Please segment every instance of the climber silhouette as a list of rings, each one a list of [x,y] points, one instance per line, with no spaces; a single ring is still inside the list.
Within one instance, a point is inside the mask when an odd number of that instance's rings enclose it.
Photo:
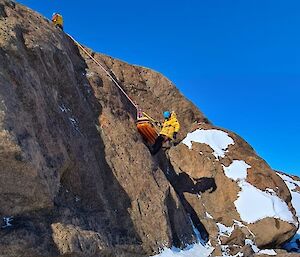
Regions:
[[[52,18],[52,22],[54,25],[62,30],[63,30],[63,18],[61,14],[57,13],[53,13]]]

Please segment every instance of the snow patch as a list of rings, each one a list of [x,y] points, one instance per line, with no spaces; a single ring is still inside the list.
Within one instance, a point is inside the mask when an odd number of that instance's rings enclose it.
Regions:
[[[230,166],[228,167],[223,166],[224,171],[226,176],[231,179],[235,181],[241,180],[245,180],[247,177],[247,169],[252,167],[245,162],[246,161],[234,160]]]
[[[13,217],[3,217],[3,226],[2,224],[1,228],[5,228],[12,227],[12,224],[11,224],[13,221]]]
[[[300,192],[296,191],[296,188],[299,187],[300,187],[300,181],[297,181],[286,175],[285,175],[278,173],[277,173],[283,180],[286,184],[289,189],[292,196],[292,202],[293,206],[295,209],[298,217],[300,218]]]
[[[262,254],[266,255],[277,255],[277,253],[272,249],[268,249],[260,250],[252,240],[248,239],[245,240],[245,245],[250,245],[255,254],[262,255]]]
[[[64,104],[60,104],[62,105],[59,105],[59,108],[62,113],[64,113],[68,114],[69,118],[68,116],[68,119],[70,122],[72,126],[75,130],[81,134],[78,123],[75,118],[71,117],[72,111],[71,112],[70,108],[66,107]]]
[[[220,158],[218,157],[224,158],[227,150],[229,146],[234,144],[234,140],[225,132],[220,130],[212,129],[213,130],[208,130],[198,129],[191,133],[188,133],[186,137],[182,142],[190,148],[191,150],[192,146],[192,142],[194,142],[203,143],[209,145],[214,151],[213,155],[214,154],[216,158]]]
[[[238,199],[234,203],[239,214],[241,218],[244,222],[250,223],[254,223],[262,219],[270,217],[276,218],[291,223],[295,223],[295,220],[293,219],[293,215],[290,211],[288,206],[283,200],[278,197],[273,189],[266,189],[266,191],[263,191],[255,187],[246,181],[247,177],[247,169],[252,167],[244,161],[240,160],[234,160],[230,166],[228,167],[223,166],[224,172],[227,177],[237,182],[241,190],[238,194]]]
[[[300,192],[295,190],[297,189],[295,188],[300,187],[300,181],[297,181],[293,179],[293,178],[283,174],[277,173],[277,175],[281,177],[289,189],[292,197],[291,201],[294,208],[296,212],[296,216],[298,217],[298,221],[300,218]],[[300,253],[300,226],[296,234],[291,240],[291,241],[285,244],[284,247],[286,250]]]
[[[243,253],[239,252],[235,255],[231,256],[233,255],[230,255],[230,250],[229,245],[221,245],[222,255],[222,257],[243,257],[244,255]]]
[[[230,255],[230,250],[229,245],[222,245],[221,239],[220,238],[221,236],[230,237],[234,229],[235,225],[235,223],[230,227],[228,227],[221,223],[216,223],[217,226],[219,231],[217,239],[219,244],[221,248],[222,253],[222,257],[242,257],[243,255],[243,253],[240,253],[240,252],[235,255],[234,256]]]
[[[192,221],[191,222],[192,226],[195,234],[196,235],[197,243],[188,246],[184,249],[180,249],[175,247],[169,248],[165,248],[160,254],[153,256],[156,257],[209,257],[212,252],[213,252],[214,248],[212,247],[210,242],[209,242],[205,244],[202,239],[200,233],[194,225]]]
[[[248,239],[245,240],[245,245],[250,245],[252,249],[254,252],[254,253],[258,253],[260,250],[252,240]]]
[[[95,76],[95,73],[91,71],[87,71],[86,74],[84,72],[83,75],[86,75],[87,78],[91,78],[91,77]]]
[[[253,223],[262,219],[269,217],[277,218],[290,223],[295,223],[293,218],[293,214],[289,210],[287,204],[276,195],[269,192],[265,192],[260,190],[253,186],[249,183],[245,181],[240,181],[239,184],[241,190],[238,195],[238,198],[234,203],[239,214],[242,220],[248,223]]]
[[[71,112],[69,108],[68,108],[63,104],[58,106],[60,107],[59,108],[61,112],[66,112],[64,113]]]
[[[276,193],[273,189],[267,188],[266,187],[265,191],[270,193],[271,194],[276,194]]]
[[[206,213],[206,217],[210,219],[214,219],[212,215],[210,215],[207,211]]]
[[[253,237],[254,239],[255,237],[255,236],[251,230],[250,230],[248,226],[244,225],[242,222],[235,220],[234,221],[234,225],[235,225],[241,228],[246,228],[248,231]]]
[[[189,246],[185,249],[182,250],[174,247],[170,248],[172,249],[167,248],[163,250],[160,254],[154,256],[157,257],[206,257],[210,256],[210,255],[214,249],[210,246],[203,246],[203,245],[199,243],[191,246]]]
[[[292,178],[288,176],[283,174],[277,173],[277,175],[281,177],[286,184],[289,189],[291,190],[295,190],[297,188],[295,187],[300,187],[300,181],[297,181]]]
[[[75,118],[70,117],[68,118],[72,126],[77,132],[81,134],[78,123],[77,122]]]
[[[221,223],[216,223],[218,227],[219,231],[219,233],[222,237],[223,236],[229,237],[233,231],[234,229],[234,224],[232,227],[228,227]]]
[[[299,192],[295,192],[291,191],[292,201],[291,201],[293,206],[296,211],[296,214],[299,219],[300,219],[300,194]]]
[[[278,254],[272,249],[266,249],[265,250],[261,250],[257,253],[260,255],[263,254],[266,255],[275,256]]]

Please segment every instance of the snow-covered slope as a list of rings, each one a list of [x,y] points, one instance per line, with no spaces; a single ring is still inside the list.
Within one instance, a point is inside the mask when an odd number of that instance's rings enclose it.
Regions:
[[[283,179],[290,191],[292,199],[292,204],[296,212],[296,214],[298,218],[299,221],[300,217],[300,182],[299,178],[293,178],[293,177],[286,174],[280,173],[276,173]],[[289,251],[295,251],[300,253],[300,228],[299,228],[296,234],[290,242],[284,245],[285,249]]]
[[[234,203],[239,214],[243,221],[249,224],[260,220],[268,217],[272,217],[280,219],[288,222],[295,223],[293,216],[287,205],[283,200],[278,197],[273,189],[267,189],[263,191],[259,189],[247,182],[247,170],[252,167],[244,161],[240,161],[234,160],[230,166],[228,167],[223,166],[224,168],[225,175],[229,178],[237,182],[241,190],[238,195],[238,199]]]
[[[223,166],[224,172],[227,177],[237,182],[241,190],[238,195],[238,199],[235,201],[235,205],[238,212],[243,221],[249,224],[268,217],[274,217],[290,223],[298,224],[294,219],[293,215],[284,201],[278,197],[273,189],[267,189],[263,191],[259,189],[247,182],[247,170],[252,167],[243,160],[233,160],[229,167]],[[216,158],[221,157],[225,157],[225,154],[228,150],[229,145],[233,145],[234,141],[228,134],[220,130],[207,130],[199,129],[189,134],[182,142],[191,148],[192,146],[192,142],[197,142],[209,145],[214,151]],[[289,188],[291,189],[295,189],[294,185]],[[295,196],[299,197],[297,192]]]
[[[156,257],[206,257],[210,256],[210,255],[213,250],[213,248],[209,246],[205,246],[199,243],[190,246],[185,249],[182,250],[174,247],[170,249],[164,249],[160,254],[153,256]]]
[[[179,175],[188,174],[195,183],[202,179],[214,179],[216,183],[216,190],[209,193],[200,190],[195,197],[191,195],[196,190],[186,190],[185,196],[191,205],[196,206],[197,202],[202,203],[203,208],[196,207],[198,214],[202,213],[204,217],[200,220],[210,228],[210,242],[214,249],[213,256],[246,256],[250,253],[254,254],[277,255],[273,249],[265,249],[265,244],[279,249],[280,245],[272,242],[276,238],[276,242],[284,242],[285,233],[292,229],[291,236],[298,225],[297,219],[293,214],[288,198],[288,193],[283,182],[271,168],[262,160],[256,157],[256,153],[251,149],[247,149],[248,145],[234,134],[214,127],[200,124],[199,128],[188,134],[177,148],[171,150],[171,155],[182,158],[173,163]],[[195,252],[204,257],[208,248],[196,244],[192,247],[181,251],[174,248],[164,250],[159,256],[197,256]],[[280,224],[281,231],[276,227]]]

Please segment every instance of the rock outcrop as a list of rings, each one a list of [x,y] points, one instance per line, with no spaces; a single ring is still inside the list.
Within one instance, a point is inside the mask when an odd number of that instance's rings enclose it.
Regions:
[[[293,207],[290,201],[291,197],[288,189],[284,184],[281,178],[269,167],[265,161],[258,157],[251,147],[243,140],[231,132],[220,129],[211,125],[201,125],[187,136],[183,143],[171,149],[169,153],[171,162],[174,169],[173,179],[179,190],[179,195],[181,194],[196,213],[205,227],[209,228],[211,241],[215,246],[215,253],[220,256],[224,250],[233,255],[244,251],[245,242],[260,248],[280,248],[283,243],[290,239],[297,229],[298,224]],[[186,180],[190,186],[182,187]]]
[[[294,236],[298,227],[296,214],[291,202],[291,194],[285,183],[253,150],[245,141],[233,133],[214,127],[202,113],[176,89],[170,81],[160,74],[149,69],[131,65],[87,49],[119,83],[135,102],[154,118],[160,120],[162,110],[172,110],[177,113],[181,126],[179,140],[184,142],[153,157],[137,132],[135,124],[136,111],[107,75],[87,56],[77,46],[68,35],[57,29],[45,18],[25,7],[8,0],[0,0],[0,214],[3,220],[0,231],[0,256],[150,256],[166,246],[183,247],[197,241],[199,231],[203,241],[210,240],[215,249],[213,255],[244,253],[255,254],[254,248],[278,248]],[[248,198],[247,189],[255,193],[272,206],[267,210],[250,217],[245,214],[244,197]],[[221,143],[215,136],[205,141],[210,130],[216,132],[220,137]],[[199,133],[199,137],[189,139],[189,133]]]

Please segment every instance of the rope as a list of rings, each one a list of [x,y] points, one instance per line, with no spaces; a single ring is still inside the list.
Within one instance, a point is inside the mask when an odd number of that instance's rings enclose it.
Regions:
[[[103,65],[98,62],[82,45],[75,40],[72,36],[68,35],[74,42],[75,44],[79,46],[79,48],[83,51],[99,66],[108,76],[115,84],[119,89],[125,96],[135,108],[137,110],[137,114],[139,110],[137,103],[136,105],[135,103],[124,90],[120,85],[113,77],[103,66]]]
[[[151,116],[144,112],[142,112],[143,115],[156,124],[156,123],[160,123],[151,117]]]

